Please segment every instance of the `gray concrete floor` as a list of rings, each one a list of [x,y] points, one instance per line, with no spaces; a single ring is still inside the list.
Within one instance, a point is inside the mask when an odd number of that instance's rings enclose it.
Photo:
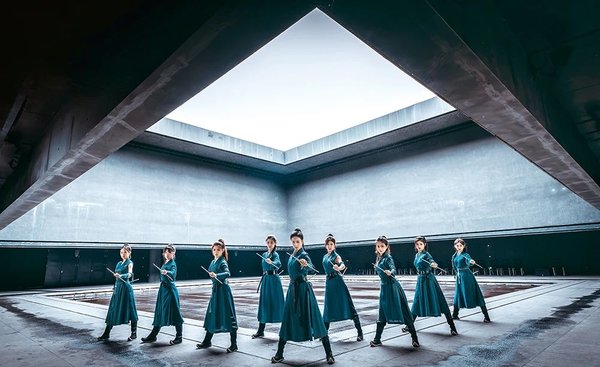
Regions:
[[[410,346],[410,335],[401,332],[399,325],[387,326],[383,335],[383,347],[370,348],[368,342],[373,337],[377,310],[378,284],[374,276],[347,276],[346,280],[362,320],[366,340],[355,342],[356,333],[350,320],[332,324],[330,331],[336,365],[377,366],[421,365],[432,366],[600,366],[600,350],[595,348],[600,336],[600,277],[477,277],[484,290],[493,323],[484,325],[479,309],[461,310],[461,320],[457,322],[458,336],[451,337],[444,318],[419,318],[416,323],[422,348],[414,349]],[[141,344],[139,339],[128,343],[129,327],[125,325],[114,327],[109,342],[98,342],[94,339],[103,332],[107,301],[112,287],[96,287],[5,293],[0,294],[0,343],[3,347],[0,356],[0,366],[177,366],[200,365],[223,366],[267,366],[276,349],[278,325],[269,325],[265,339],[252,340],[250,336],[256,329],[255,313],[258,299],[256,288],[258,278],[236,278],[231,281],[240,327],[238,339],[239,351],[231,354],[224,352],[229,343],[229,334],[217,334],[213,340],[214,348],[196,351],[195,346],[204,336],[202,324],[210,289],[208,281],[178,282],[184,316],[184,343],[172,347],[167,343],[174,335],[174,327],[164,327],[156,344]],[[297,366],[310,365],[325,365],[323,348],[318,341],[287,344],[284,364]],[[156,284],[135,284],[140,320],[139,337],[146,335],[151,327],[153,303],[156,295]],[[415,276],[399,277],[411,301]],[[451,277],[439,276],[445,295],[450,299],[453,291]],[[323,277],[313,277],[312,281],[318,300],[322,305]]]

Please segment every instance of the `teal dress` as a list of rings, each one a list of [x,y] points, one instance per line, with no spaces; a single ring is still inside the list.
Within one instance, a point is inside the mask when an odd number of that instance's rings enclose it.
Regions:
[[[335,250],[330,254],[324,254],[322,264],[326,275],[323,318],[324,322],[332,322],[351,319],[358,316],[350,294],[341,274],[333,269],[333,264],[338,256]],[[338,266],[342,266],[343,262],[341,262]]]
[[[283,288],[277,269],[281,267],[281,263],[280,258],[277,252],[273,250],[273,253],[266,252],[262,254],[262,266],[263,274],[260,283],[260,294],[258,312],[258,319],[259,323],[278,323],[282,321],[283,316],[284,302]],[[270,258],[273,264],[268,264],[265,259]]]
[[[137,321],[138,319],[134,294],[130,281],[133,277],[133,275],[128,273],[129,264],[133,264],[130,258],[126,260],[117,263],[114,272],[120,275],[122,280],[115,278],[114,290],[110,301],[107,315],[105,320],[106,324],[112,326],[117,325],[126,324],[130,321]]]
[[[291,257],[288,261],[288,270],[290,279],[290,283],[287,291],[282,323],[279,335],[280,339],[287,341],[294,341],[298,342],[311,340],[314,338],[322,338],[328,335],[311,284],[307,281],[306,276],[310,270],[309,267],[301,267],[298,261]],[[300,259],[305,259],[312,266],[310,258],[303,248],[293,255]]]
[[[380,294],[378,318],[377,322],[396,324],[400,324],[413,325],[413,320],[405,293],[399,282],[395,279],[396,270],[393,258],[388,254],[384,254],[376,265],[380,268],[375,268],[380,278]],[[387,276],[381,269],[391,271],[392,276]]]
[[[211,333],[231,332],[238,329],[234,302],[230,286],[226,283],[231,274],[229,270],[227,260],[222,256],[215,260],[212,260],[208,269],[211,272],[216,273],[216,279],[211,278],[212,282],[212,291],[204,322],[204,329]],[[220,283],[215,279],[222,281]]]
[[[437,281],[430,264],[435,262],[431,255],[425,251],[415,254],[414,265],[417,270],[417,282],[415,288],[415,293],[411,311],[412,315],[421,317],[430,316],[440,316],[441,314],[450,315],[449,307],[440,286]]]
[[[455,307],[466,308],[485,307],[485,301],[480,288],[474,276],[469,267],[470,266],[471,256],[467,253],[463,252],[460,254],[454,254],[452,258],[452,266],[456,273],[456,285],[454,299],[454,303]]]
[[[153,325],[158,327],[174,325],[180,325],[183,323],[183,319],[180,308],[179,294],[175,283],[177,272],[177,268],[174,258],[162,265],[161,270],[166,270],[167,274],[174,280],[170,279],[161,273],[160,278],[161,281],[157,297],[154,316]]]

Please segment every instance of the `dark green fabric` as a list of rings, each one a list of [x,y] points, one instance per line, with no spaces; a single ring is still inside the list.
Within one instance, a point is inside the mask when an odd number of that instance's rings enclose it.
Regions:
[[[290,283],[287,291],[282,324],[279,333],[280,339],[299,342],[325,337],[327,333],[311,284],[305,280],[309,271],[309,267],[302,268],[296,259],[291,257],[288,261],[288,270],[290,278]],[[298,253],[292,254],[299,259],[305,259],[312,266],[310,258],[303,248]]]
[[[154,326],[165,326],[183,324],[183,319],[180,308],[179,294],[175,283],[177,272],[177,267],[174,259],[163,264],[161,269],[167,271],[167,274],[174,280],[170,280],[167,276],[161,274],[160,277],[161,281],[157,297],[153,323]]]
[[[380,268],[375,268],[380,278],[380,294],[378,318],[377,322],[386,322],[392,324],[412,324],[413,320],[405,293],[400,284],[395,277],[396,273],[396,269],[392,257],[388,254],[384,254],[376,264]],[[392,274],[391,276],[386,275],[381,269],[386,270],[390,270]]]
[[[227,262],[222,256],[216,260],[211,261],[208,270],[215,273],[217,277],[223,284],[219,283],[216,279],[212,279],[212,291],[204,322],[204,327],[208,332],[213,333],[229,332],[238,328],[233,297],[230,287],[227,283],[227,279],[230,277],[230,273]]]
[[[411,309],[411,314],[422,317],[429,316],[439,316],[442,314],[449,314],[449,308],[447,302],[434,274],[430,264],[435,262],[431,255],[427,251],[415,254],[414,265],[418,273],[413,303]]]
[[[109,307],[105,322],[109,325],[115,325],[126,324],[133,320],[137,322],[138,318],[134,294],[133,289],[130,283],[132,279],[133,275],[128,273],[129,264],[132,264],[131,258],[116,264],[115,273],[119,274],[122,280],[115,278],[114,290],[110,300]]]
[[[281,263],[279,255],[275,250],[273,253],[266,252],[262,254],[262,268],[263,272],[271,271],[276,274],[263,274],[260,287],[260,294],[258,312],[257,316],[259,323],[277,323],[281,322],[283,318],[284,300],[283,287],[279,275],[277,275],[277,268],[281,268]],[[273,264],[268,264],[264,259],[269,258],[272,260]]]
[[[331,254],[324,254],[322,264],[326,274],[323,318],[324,322],[332,322],[351,319],[357,315],[350,293],[340,273],[334,270],[332,263],[334,263],[338,255],[334,250]],[[341,261],[338,265],[339,267],[342,263]]]
[[[456,279],[456,285],[454,299],[454,303],[455,307],[464,308],[472,308],[485,306],[485,301],[480,288],[472,272],[469,267],[470,266],[471,256],[467,253],[463,252],[460,254],[453,254],[452,261],[453,268],[457,274]]]

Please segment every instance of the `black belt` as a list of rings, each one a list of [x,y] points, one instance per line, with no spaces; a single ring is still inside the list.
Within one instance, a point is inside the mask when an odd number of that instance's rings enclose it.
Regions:
[[[338,276],[339,274],[336,272],[328,274],[326,276],[327,279],[332,279]]]
[[[276,271],[272,270],[267,270],[269,271],[263,271],[263,275],[273,275],[277,274]]]
[[[298,284],[303,283],[307,281],[306,277],[302,276],[304,277],[293,278],[295,279],[290,279],[290,283],[294,284]]]

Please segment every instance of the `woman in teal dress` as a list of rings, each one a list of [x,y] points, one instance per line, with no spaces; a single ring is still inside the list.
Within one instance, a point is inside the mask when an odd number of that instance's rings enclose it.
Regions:
[[[475,264],[475,260],[473,260],[467,252],[467,245],[463,239],[457,238],[454,242],[455,253],[452,257],[452,264],[453,268],[456,273],[456,285],[454,299],[453,313],[452,315],[453,319],[460,320],[458,315],[460,308],[474,308],[479,306],[484,316],[483,322],[487,323],[491,322],[486,306],[484,298],[480,288],[469,266]]]
[[[175,282],[177,274],[177,266],[175,260],[176,249],[173,245],[169,244],[163,250],[164,263],[160,270],[160,279],[161,281],[157,297],[154,315],[153,328],[150,334],[146,337],[141,339],[143,343],[151,342],[155,342],[158,334],[162,326],[169,326],[174,325],[176,329],[176,338],[170,341],[171,345],[182,343],[182,329],[183,319],[180,308],[179,294]]]
[[[204,328],[206,332],[204,339],[201,343],[196,345],[198,349],[208,348],[212,346],[212,338],[215,333],[230,332],[230,345],[226,350],[228,354],[238,350],[237,341],[237,331],[238,327],[233,297],[230,286],[228,285],[227,280],[231,275],[227,264],[228,255],[225,243],[221,238],[213,243],[211,248],[214,259],[211,262],[208,269],[209,275],[212,279],[212,291],[210,300],[207,309],[204,321]]]
[[[289,236],[294,250],[288,261],[288,269],[290,280],[287,292],[282,323],[280,329],[277,353],[271,359],[273,364],[284,360],[283,353],[286,342],[291,341],[301,342],[320,338],[326,354],[327,364],[333,364],[335,360],[332,353],[329,338],[311,285],[306,278],[307,274],[315,269],[310,258],[304,249],[304,237],[302,231],[297,228]]]
[[[417,317],[438,316],[444,314],[450,327],[451,335],[458,335],[457,331],[444,295],[432,270],[439,267],[427,250],[428,250],[426,237],[420,236],[414,240],[416,254],[414,261],[414,265],[417,271],[417,282],[415,288],[414,300],[411,309],[411,313],[413,317],[413,322]],[[407,327],[402,330],[407,331]]]
[[[326,276],[323,319],[327,330],[328,330],[331,322],[346,320],[353,320],[357,333],[357,341],[363,341],[363,334],[359,318],[355,308],[349,291],[343,279],[343,272],[346,267],[341,258],[336,251],[336,238],[331,234],[329,234],[325,240],[325,247],[327,252],[323,257],[322,263]]]
[[[370,343],[370,347],[377,347],[382,345],[381,339],[382,333],[386,323],[395,324],[406,324],[407,328],[410,333],[412,340],[412,345],[416,348],[420,346],[418,340],[411,313],[409,308],[407,299],[404,291],[397,279],[395,279],[396,271],[394,261],[390,253],[390,246],[386,236],[379,236],[376,241],[376,253],[377,257],[375,265],[375,269],[380,279],[380,290],[379,309],[375,337]]]
[[[110,301],[107,315],[105,320],[106,326],[103,334],[96,339],[99,341],[104,341],[109,339],[111,329],[115,325],[127,324],[131,321],[131,334],[128,338],[128,342],[137,338],[137,322],[138,318],[133,290],[131,283],[133,279],[133,263],[131,259],[131,247],[125,243],[120,250],[120,255],[122,259],[116,266],[113,274],[115,277],[115,282],[113,294]]]
[[[280,323],[283,317],[284,299],[282,284],[278,272],[281,267],[281,263],[279,255],[276,250],[277,246],[277,241],[275,235],[268,235],[265,241],[268,250],[261,255],[262,259],[261,265],[262,265],[263,274],[259,284],[260,292],[259,304],[257,317],[259,324],[257,332],[252,335],[252,339],[263,337],[266,323]]]

